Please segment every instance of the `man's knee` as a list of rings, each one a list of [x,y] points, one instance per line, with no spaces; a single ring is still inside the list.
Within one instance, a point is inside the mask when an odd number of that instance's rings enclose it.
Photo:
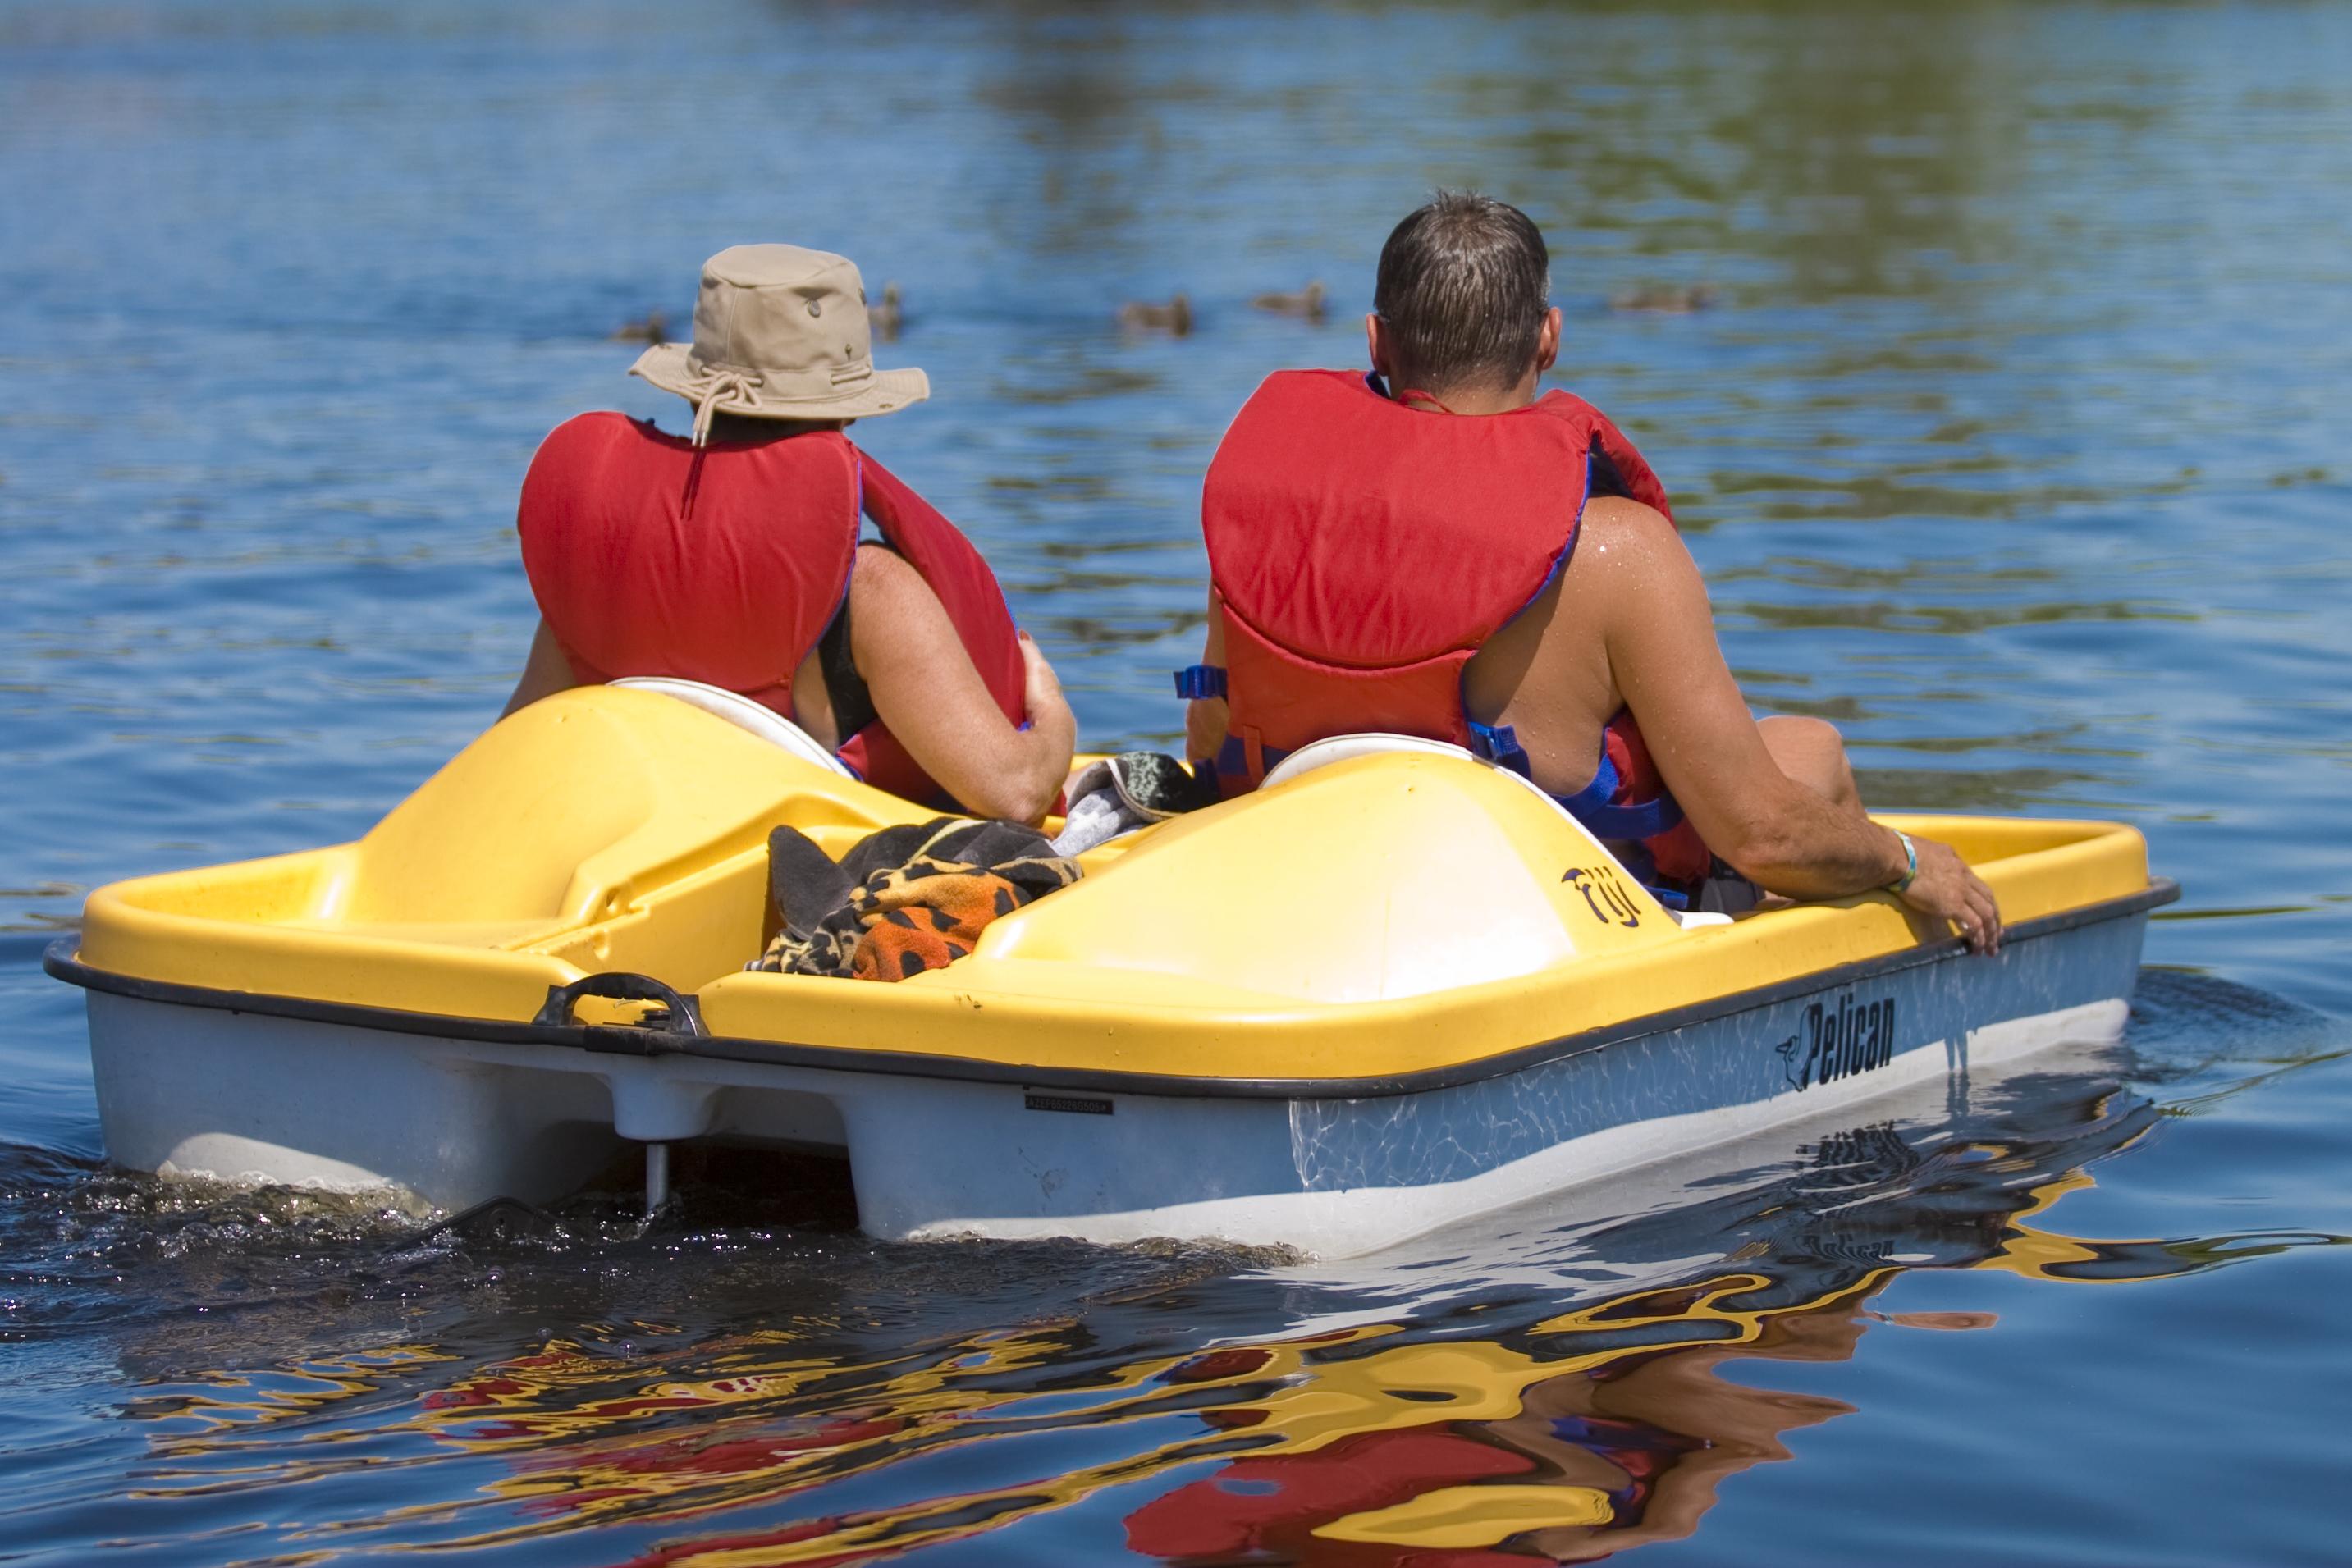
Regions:
[[[1859,792],[1841,734],[1833,725],[1818,718],[1792,716],[1776,716],[1759,722],[1768,747],[1785,774],[1841,805],[1859,804]]]

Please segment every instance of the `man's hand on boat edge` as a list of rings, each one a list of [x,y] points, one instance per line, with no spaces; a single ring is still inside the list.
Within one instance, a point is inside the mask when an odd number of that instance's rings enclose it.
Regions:
[[[1990,888],[1948,845],[1916,835],[1909,841],[1917,859],[1917,874],[1896,895],[1911,908],[1957,925],[1973,951],[1989,956],[1999,951],[2001,924],[1996,898]]]

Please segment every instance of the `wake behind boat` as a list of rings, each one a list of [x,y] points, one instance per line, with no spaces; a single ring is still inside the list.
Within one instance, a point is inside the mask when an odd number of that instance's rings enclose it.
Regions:
[[[660,691],[582,686],[528,706],[483,735],[357,843],[115,884],[90,895],[82,933],[50,948],[48,971],[88,989],[94,1077],[110,1157],[159,1174],[346,1189],[393,1187],[441,1208],[570,1192],[641,1142],[657,1198],[667,1145],[689,1138],[846,1155],[863,1228],[878,1237],[1214,1237],[1338,1258],[1372,1251],[1475,1214],[1982,1063],[2120,1033],[2148,912],[2179,894],[2148,875],[2141,836],[2120,824],[1955,817],[1881,819],[1949,841],[1997,893],[2010,926],[2000,954],[1977,957],[1883,894],[1724,918],[1664,908],[1566,810],[1513,773],[1433,742],[1357,737],[1302,748],[1252,794],[1120,837],[1082,856],[1085,879],[994,922],[968,959],[892,985],[742,970],[769,937],[767,835],[790,824],[836,856],[870,831],[930,815],[796,750],[782,721]]]

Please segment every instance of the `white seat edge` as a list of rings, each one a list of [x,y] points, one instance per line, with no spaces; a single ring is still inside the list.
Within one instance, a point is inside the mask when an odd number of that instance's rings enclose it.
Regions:
[[[844,778],[856,779],[854,772],[805,730],[776,712],[737,693],[706,684],[679,678],[632,676],[612,680],[610,685],[655,693],[678,700],[732,725],[793,755]]]
[[[1260,788],[1271,788],[1288,782],[1321,768],[1366,756],[1392,753],[1412,754],[1454,758],[1486,766],[1493,766],[1461,746],[1393,733],[1364,732],[1319,739],[1291,752],[1264,776]]]

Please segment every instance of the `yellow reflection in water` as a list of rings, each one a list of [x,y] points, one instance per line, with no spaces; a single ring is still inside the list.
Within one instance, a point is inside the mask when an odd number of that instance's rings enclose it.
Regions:
[[[1819,1271],[1811,1289],[1759,1264],[1616,1295],[1531,1322],[1523,1315],[1473,1338],[1430,1338],[1430,1324],[1375,1322],[1138,1360],[1068,1381],[1089,1343],[1083,1319],[1050,1320],[858,1363],[814,1354],[799,1332],[762,1331],[640,1355],[607,1355],[559,1341],[421,1396],[405,1424],[459,1453],[499,1457],[506,1469],[481,1489],[504,1508],[496,1526],[440,1543],[474,1549],[612,1524],[701,1521],[703,1531],[635,1561],[709,1568],[863,1561],[981,1533],[1117,1490],[1149,1494],[1121,1520],[1130,1552],[1167,1561],[1262,1553],[1400,1566],[1418,1552],[1506,1548],[1574,1562],[1693,1532],[1727,1476],[1788,1456],[1784,1434],[1850,1411],[1840,1400],[1748,1386],[1718,1375],[1725,1360],[1844,1361],[1874,1321],[1927,1328],[1983,1327],[1987,1314],[1877,1314],[1866,1302],[1903,1269],[1866,1259]],[[379,1390],[388,1376],[444,1359],[432,1346],[396,1345],[270,1374],[204,1380],[134,1412],[203,1423],[156,1446],[182,1458],[247,1451],[274,1477],[334,1469],[331,1461],[273,1451],[264,1426]],[[2071,1170],[2003,1199],[2018,1207],[1985,1235],[1977,1265],[2057,1281],[2125,1277],[2196,1267],[2172,1243],[2074,1240],[2026,1223],[2092,1179]],[[930,1495],[867,1510],[826,1511],[848,1481],[972,1442],[1007,1443],[1085,1428],[1097,1462],[994,1488]],[[328,1527],[341,1536],[430,1514],[450,1523],[457,1504]],[[184,1495],[224,1478],[194,1470],[154,1472]],[[1969,1145],[1988,1171],[2008,1168],[2016,1151]]]
[[[1311,1531],[1318,1538],[1436,1548],[1490,1546],[1526,1531],[1551,1526],[1606,1524],[1613,1517],[1608,1495],[1593,1489],[1570,1486],[1490,1485],[1438,1489],[1395,1506],[1350,1515]]]

